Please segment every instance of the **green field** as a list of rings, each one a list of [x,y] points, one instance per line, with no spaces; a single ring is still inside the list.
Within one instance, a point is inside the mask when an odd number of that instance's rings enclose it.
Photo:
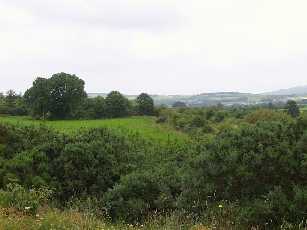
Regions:
[[[170,141],[178,141],[183,142],[189,140],[188,136],[167,126],[157,124],[154,117],[134,117],[114,119],[88,120],[69,120],[45,121],[33,120],[32,118],[28,117],[4,116],[0,116],[0,122],[2,122],[17,125],[27,125],[25,126],[34,125],[44,125],[52,129],[68,134],[76,133],[78,130],[83,129],[106,127],[121,133],[133,133],[138,134],[146,138],[164,143],[168,143]]]

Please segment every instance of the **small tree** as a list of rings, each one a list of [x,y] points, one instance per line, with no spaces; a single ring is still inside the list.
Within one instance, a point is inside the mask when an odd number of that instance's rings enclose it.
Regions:
[[[128,99],[123,96],[120,92],[116,91],[111,91],[107,96],[105,100],[106,112],[107,116],[111,118],[124,117],[128,115],[129,113],[129,103]]]
[[[5,102],[7,106],[12,107],[15,105],[16,101],[20,96],[17,95],[15,91],[11,90],[7,91],[5,99]]]
[[[154,102],[152,98],[147,94],[145,93],[143,93],[139,95],[136,100],[138,113],[140,115],[153,115],[154,111]]]
[[[294,118],[298,117],[300,114],[300,110],[297,104],[294,100],[289,100],[287,103],[286,107],[287,111],[288,114]]]
[[[48,80],[50,85],[49,110],[52,118],[63,119],[71,117],[73,113],[78,107],[86,96],[86,93],[84,89],[85,82],[81,79],[76,76],[77,75],[72,75],[64,73],[55,74]]]

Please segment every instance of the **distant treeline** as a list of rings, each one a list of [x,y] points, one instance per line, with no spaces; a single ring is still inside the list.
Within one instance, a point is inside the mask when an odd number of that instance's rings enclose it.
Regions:
[[[88,98],[84,88],[85,82],[76,76],[64,73],[58,73],[47,79],[45,78],[37,78],[33,83],[32,87],[27,90],[24,95],[18,95],[12,90],[8,91],[6,97],[4,94],[0,94],[0,114],[19,115],[30,115],[36,119],[87,119],[110,118],[124,117],[132,115],[154,115],[154,101],[148,94],[144,93],[140,94],[135,101],[130,101],[117,91],[112,91],[105,97]]]

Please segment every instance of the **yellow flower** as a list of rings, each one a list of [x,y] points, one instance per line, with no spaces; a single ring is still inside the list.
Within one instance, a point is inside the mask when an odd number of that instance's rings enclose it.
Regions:
[[[220,204],[218,207],[221,208],[223,208],[223,205]]]

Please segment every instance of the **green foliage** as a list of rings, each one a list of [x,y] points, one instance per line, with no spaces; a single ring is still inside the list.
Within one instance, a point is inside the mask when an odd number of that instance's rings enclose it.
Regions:
[[[90,143],[84,141],[76,143],[67,144],[63,150],[60,157],[57,160],[59,164],[57,168],[58,172],[57,176],[61,186],[58,190],[67,199],[74,196],[87,195],[93,195],[98,196],[103,194],[109,188],[113,186],[115,181],[119,180],[119,167],[116,163],[116,157],[112,144],[108,145],[99,139],[98,141],[88,142]],[[121,152],[117,152],[116,154],[120,154],[123,150]]]
[[[81,79],[74,75],[67,74],[62,72],[63,73],[54,74],[50,79],[41,78],[37,78],[33,83],[32,87],[25,92],[22,102],[25,102],[32,117],[36,119],[49,119],[53,120],[66,119],[88,119],[111,118],[125,117],[131,115],[154,115],[154,103],[152,98],[148,95],[144,93],[137,98],[135,102],[131,102],[118,91],[113,91],[109,93],[105,99],[102,97],[88,98],[84,88],[85,82]],[[6,104],[1,102],[3,100],[10,101],[9,106],[11,107],[11,101],[17,100],[14,92],[5,98],[0,100],[0,108],[0,113],[13,114],[7,112],[8,109]],[[24,115],[23,111],[16,110],[14,114]]]
[[[24,96],[27,103],[31,110],[33,116],[44,119],[47,118],[58,119],[62,119],[71,118],[82,101],[86,96],[84,89],[85,84],[83,80],[79,79],[77,76],[64,73],[54,74],[50,79],[38,78],[33,82],[33,86],[26,92]]]
[[[154,113],[154,102],[152,98],[147,94],[146,93],[142,93],[137,97],[136,101],[138,113],[140,115],[153,115]]]
[[[268,109],[259,109],[255,111],[250,113],[245,116],[245,121],[247,121],[249,123],[256,124],[257,122],[272,121],[289,122],[287,121],[291,120],[291,117],[285,113]]]
[[[37,78],[33,83],[32,87],[26,91],[24,96],[26,103],[30,106],[31,110],[31,114],[35,117],[41,118],[44,119],[46,118],[49,111],[50,89],[51,91],[50,86],[48,79],[42,78]]]
[[[95,116],[95,118],[101,118],[106,117],[106,110],[105,99],[102,97],[97,97],[92,99],[93,103],[93,108]]]
[[[104,98],[99,96],[100,97],[90,98],[85,98],[79,107],[76,111],[74,115],[75,118],[78,119],[96,119],[105,118],[107,117],[106,110],[105,100]]]
[[[98,196],[102,194],[118,180],[121,173],[125,173],[129,169],[129,165],[123,163],[130,163],[127,159],[128,149],[134,149],[127,144],[123,138],[114,135],[105,129],[100,129],[81,132],[77,135],[69,138],[65,136],[54,133],[46,129],[26,128],[28,132],[20,132],[19,136],[15,136],[15,132],[24,129],[15,129],[12,127],[4,126],[6,131],[5,138],[3,142],[6,146],[10,145],[12,148],[4,148],[0,168],[0,173],[3,185],[15,181],[21,183],[25,186],[30,187],[33,185],[37,186],[48,185],[56,190],[56,195],[62,199],[68,199],[74,196],[91,195]],[[27,135],[32,136],[31,132],[36,136],[30,139],[22,138]],[[11,146],[11,141],[14,141],[15,146]]]
[[[163,109],[159,111],[159,117],[157,121],[159,123],[164,123],[166,122],[173,127],[179,130],[187,133],[195,137],[199,137],[205,135],[216,132],[216,126],[224,121],[229,116],[230,111],[225,111],[224,109],[217,107],[210,108],[190,108],[168,109]]]
[[[63,73],[59,73],[53,75],[49,80],[50,90],[49,110],[51,118],[67,118],[71,117],[73,112],[78,106],[83,98],[87,96],[84,90],[84,85],[85,85],[84,81],[80,79],[74,75]]]
[[[143,187],[148,193],[148,197],[138,204],[142,206],[136,206],[130,217],[117,214],[113,217],[128,219],[142,219],[138,214],[146,212],[149,216],[150,211],[174,208],[175,198],[180,193],[180,184],[177,167],[182,167],[182,163],[188,155],[180,145],[173,145],[169,141],[167,146],[161,145],[157,142],[152,142],[134,134],[124,136],[114,133],[107,129],[94,129],[81,131],[74,135],[66,136],[44,128],[7,126],[2,125],[3,135],[2,142],[5,146],[9,145],[12,148],[4,148],[3,157],[1,161],[0,170],[3,186],[14,181],[20,183],[26,187],[49,185],[55,192],[55,197],[62,203],[78,197],[82,199],[89,196],[100,200],[104,197],[110,197],[104,201],[110,204],[114,204],[114,196],[125,196],[128,204],[138,197],[140,191],[135,191],[134,187]],[[147,174],[147,170],[154,166],[161,167],[159,171]],[[152,202],[153,207],[141,212],[143,205],[148,206],[148,202]],[[132,173],[139,168],[144,168],[144,172]],[[152,194],[154,188],[158,189],[156,195]],[[112,205],[109,210],[117,210]],[[103,203],[99,206],[102,210]],[[131,182],[139,182],[139,185]],[[123,188],[118,190],[115,188]]]
[[[105,206],[109,215],[114,219],[122,219],[129,222],[142,222],[152,214],[156,212],[159,213],[168,213],[176,210],[176,199],[180,192],[180,182],[178,169],[179,167],[172,164],[167,164],[167,166],[160,166],[160,169],[155,171],[147,169],[148,170],[139,170],[131,173],[121,178],[121,180],[110,190],[106,194],[104,198]]]
[[[116,91],[111,91],[107,96],[105,100],[106,106],[106,112],[108,117],[111,118],[115,118],[128,116],[129,108],[129,102],[120,92]]]
[[[109,213],[113,218],[118,219],[122,218],[126,220],[131,222],[136,221],[136,222],[140,221],[147,216],[150,212],[155,210],[156,206],[155,202],[159,195],[159,189],[157,184],[154,180],[153,176],[146,173],[142,174],[131,174],[123,178],[119,184],[113,188],[110,192],[106,194],[105,200],[107,208]]]
[[[306,118],[303,114],[295,119],[281,111],[269,109],[243,109],[225,108],[220,106],[202,109],[160,109],[160,117],[166,117],[165,125],[156,125],[152,117],[83,121],[49,121],[44,124],[62,132],[38,126],[42,122],[25,119],[7,118],[13,125],[0,125],[0,175],[2,188],[13,182],[17,182],[25,188],[49,186],[54,192],[54,202],[60,207],[74,203],[73,207],[76,211],[92,209],[101,216],[110,215],[112,221],[125,221],[129,223],[145,223],[152,215],[165,216],[175,212],[178,218],[182,216],[188,217],[190,223],[201,222],[206,226],[214,226],[219,229],[240,229],[263,228],[274,229],[283,226],[298,226],[306,220],[307,174],[307,149]],[[168,126],[174,126],[178,129],[191,134],[189,139],[172,138],[183,134],[173,130]],[[36,125],[30,128],[21,123]],[[93,128],[80,130],[80,127]]]
[[[289,115],[295,118],[299,116],[300,114],[300,110],[297,104],[294,100],[289,100],[287,103],[286,108]]]
[[[188,208],[194,212],[201,213],[206,211],[209,207],[210,203],[220,202],[226,200],[233,202],[239,201],[241,207],[239,213],[242,217],[241,222],[244,220],[246,224],[253,226],[260,225],[268,225],[275,226],[281,223],[285,220],[296,223],[304,219],[301,213],[302,208],[297,206],[298,203],[293,202],[297,196],[301,197],[303,205],[305,199],[304,190],[306,183],[304,178],[306,177],[304,162],[306,155],[305,151],[296,151],[296,144],[302,134],[297,132],[297,126],[295,122],[290,121],[286,123],[276,122],[261,122],[254,125],[243,125],[239,129],[223,131],[202,148],[203,149],[197,158],[193,160],[189,168],[190,172],[185,177],[183,190],[180,200],[181,207]]]
[[[0,117],[0,122],[7,123],[11,124],[15,126],[26,126],[47,127],[54,130],[67,134],[71,135],[79,132],[80,129],[107,128],[111,129],[112,131],[124,136],[131,134],[141,136],[145,139],[149,139],[160,144],[169,144],[169,142],[178,142],[183,143],[188,141],[191,139],[185,134],[177,131],[171,128],[166,125],[157,125],[155,122],[155,118],[151,117],[135,117],[121,118],[111,119],[89,120],[66,120],[48,121],[34,120],[28,117],[11,117],[13,116],[6,117]]]
[[[26,107],[23,98],[22,99],[21,95],[17,95],[13,90],[9,90],[6,94],[6,96],[5,96],[2,94],[0,94],[0,114],[4,114],[16,116],[21,115],[26,115],[27,113]]]

